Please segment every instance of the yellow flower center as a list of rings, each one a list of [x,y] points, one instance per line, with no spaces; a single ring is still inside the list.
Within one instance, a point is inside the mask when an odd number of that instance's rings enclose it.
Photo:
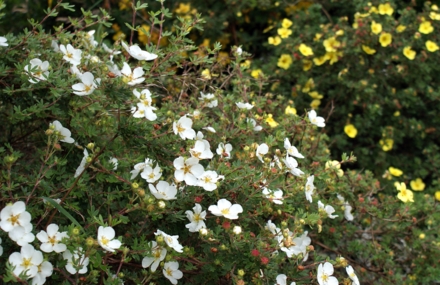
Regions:
[[[109,239],[108,239],[105,237],[101,237],[101,242],[103,245],[107,245],[109,243]]]
[[[9,219],[8,220],[14,227],[17,222],[18,224],[18,220],[20,215],[11,215]]]
[[[48,242],[54,246],[57,242],[56,237],[54,236],[49,236],[48,238]]]
[[[229,208],[227,209],[222,209],[221,212],[224,216],[225,215],[229,214],[230,210],[229,212]]]
[[[184,174],[191,173],[191,169],[190,166],[186,165],[183,167]]]
[[[31,258],[28,259],[24,258],[23,257],[23,261],[21,265],[22,266],[25,268],[27,268],[31,266],[32,265]]]
[[[184,129],[180,124],[177,124],[177,127],[178,133],[183,133],[181,132],[185,131],[185,127]]]

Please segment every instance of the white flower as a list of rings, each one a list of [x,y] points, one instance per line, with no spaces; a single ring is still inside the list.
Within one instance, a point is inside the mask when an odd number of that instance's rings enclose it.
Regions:
[[[311,243],[311,240],[309,236],[308,238],[308,231],[305,231],[300,237],[296,237],[291,240],[291,246],[287,247],[281,247],[281,250],[284,251],[289,258],[293,255],[298,255],[301,253],[304,257],[303,261],[306,261],[308,257],[307,248]],[[289,231],[289,234],[293,235],[294,234]]]
[[[156,230],[158,231],[154,233],[157,237],[157,235],[161,235],[168,246],[172,248],[176,251],[180,253],[184,252],[183,251],[183,247],[178,241],[179,236],[177,235],[172,236],[165,233],[159,230]]]
[[[145,165],[141,174],[141,177],[147,181],[147,182],[152,183],[156,182],[161,176],[162,175],[162,171],[159,165],[157,163],[156,166],[153,170],[153,167],[149,165]]]
[[[201,129],[204,129],[212,133],[216,133],[216,131],[213,127],[209,126],[208,127],[204,127]]]
[[[118,50],[111,49],[104,43],[102,43],[102,46],[105,51],[110,54],[110,61],[114,61],[113,60],[114,55],[117,55],[121,53],[121,51],[116,51]]]
[[[242,46],[238,47],[237,47],[236,51],[237,55],[241,56],[243,51],[241,47]]]
[[[205,159],[209,159],[213,158],[213,154],[211,150],[210,149],[210,145],[208,141],[206,140],[196,140],[194,147],[190,149],[191,156],[196,158],[200,160]]]
[[[68,261],[65,267],[68,272],[72,274],[84,274],[88,271],[87,267],[89,263],[89,257],[87,257],[83,254],[83,250],[80,246],[78,249],[73,252],[73,254],[68,250],[64,251],[63,254],[63,258]]]
[[[79,77],[79,78],[82,82],[83,83],[78,83],[73,85],[72,88],[74,90],[73,93],[80,96],[89,95],[97,88],[101,81],[100,77],[95,80],[93,74],[89,72],[86,72]]]
[[[288,138],[285,138],[284,145],[285,149],[287,150],[287,154],[291,156],[293,156],[299,158],[304,158],[304,156],[298,152],[297,148],[294,146],[292,146]]]
[[[280,170],[281,168],[282,170],[283,166],[279,159],[275,154],[273,160],[270,164],[270,166],[271,168],[275,166],[275,163]]]
[[[17,227],[21,227],[29,229],[29,233],[32,228],[32,224],[30,223],[31,219],[31,214],[26,211],[26,207],[25,203],[21,201],[17,201],[12,205],[8,205],[0,211],[0,226],[5,232],[9,232]]]
[[[215,95],[211,93],[205,94],[201,92],[200,91],[201,97],[197,98],[202,101],[206,104],[207,107],[212,108],[217,107],[218,105],[218,101],[215,97]]]
[[[71,139],[71,134],[70,130],[62,126],[62,124],[57,120],[51,123],[50,123],[49,127],[55,131],[56,132],[58,132],[56,134],[61,142],[72,143],[75,141],[72,137]]]
[[[50,262],[46,261],[45,261],[38,265],[38,270],[37,274],[33,277],[31,285],[42,285],[46,282],[46,278],[52,275],[53,271],[53,266]]]
[[[72,65],[69,70],[72,75],[77,78],[80,79],[83,74],[78,68],[79,67],[75,66]]]
[[[161,261],[165,259],[167,252],[166,248],[165,248],[161,246],[157,245],[157,242],[153,241],[151,243],[151,255],[147,256],[142,259],[142,267],[145,268],[149,267],[151,264],[151,272],[155,272],[157,268]]]
[[[352,281],[352,285],[360,285],[359,279],[358,278],[353,269],[351,265],[349,265],[346,267],[346,271],[349,277]]]
[[[337,285],[339,284],[337,278],[333,276],[330,276],[333,274],[334,270],[333,266],[330,262],[325,262],[323,266],[322,262],[318,267],[317,277],[319,285]]]
[[[344,197],[338,194],[337,197],[343,204],[344,212],[344,216],[346,220],[351,221],[354,219],[353,215],[351,214],[352,208],[352,206],[347,202],[346,202]]]
[[[89,30],[85,36],[86,39],[90,47],[93,48],[97,46],[98,44],[98,43],[94,38],[95,30],[90,30],[90,32]]]
[[[280,274],[276,277],[276,282],[278,282],[274,285],[287,285],[287,276],[284,274]],[[295,282],[291,282],[290,285],[296,285],[296,283]]]
[[[138,163],[134,166],[134,169],[129,173],[132,173],[130,180],[132,180],[137,177],[137,176],[140,172],[141,171],[147,166],[153,167],[153,163],[154,161],[148,158],[146,158],[145,161],[146,162]]]
[[[125,50],[134,58],[138,60],[144,60],[148,61],[153,60],[157,58],[157,55],[143,50],[137,45],[133,45],[129,47],[126,43],[122,41],[121,43]]]
[[[49,66],[49,62],[47,61],[42,62],[39,58],[35,58],[31,60],[30,59],[30,64],[25,66],[24,69],[29,76],[30,76],[29,81],[29,82],[34,83],[34,84],[39,82],[40,81],[45,81],[49,75],[49,71],[48,70]]]
[[[13,272],[14,275],[18,276],[22,273],[26,273],[29,278],[35,277],[38,272],[38,267],[43,261],[43,255],[41,251],[35,250],[33,246],[29,244],[26,244],[21,247],[20,253],[16,252],[12,253],[9,257],[9,261],[15,268]]]
[[[178,262],[174,261],[172,262],[167,262],[164,264],[163,273],[166,278],[173,284],[177,284],[178,283],[177,279],[179,279],[183,277],[183,273],[179,270],[178,271],[179,266]]]
[[[142,90],[140,93],[135,89],[133,93],[140,101],[141,102],[137,103],[137,108],[135,107],[132,108],[133,117],[138,118],[142,118],[144,117],[151,121],[153,121],[157,119],[157,115],[153,112],[158,109],[152,106],[152,99],[150,91],[147,89]]]
[[[262,192],[263,195],[272,202],[276,204],[283,204],[283,191],[279,189],[275,191],[271,190],[267,188],[264,188]]]
[[[218,188],[216,183],[221,179],[224,179],[224,176],[220,175],[219,175],[214,171],[205,171],[198,179],[198,186],[202,187],[207,191],[212,191]]]
[[[137,84],[141,83],[146,79],[143,77],[144,73],[142,67],[138,67],[133,70],[130,67],[125,61],[123,64],[123,69],[122,67],[121,73],[124,78],[123,79],[124,82],[131,86],[133,86]]]
[[[317,116],[317,114],[315,110],[311,110],[308,115],[310,122],[315,125],[319,127],[325,127],[325,119],[323,117]]]
[[[234,234],[238,235],[242,233],[242,228],[239,226],[234,226],[233,230],[232,230]]]
[[[113,157],[110,157],[109,162],[111,164],[113,164],[114,168],[111,170],[115,171],[117,170],[118,164],[118,159]]]
[[[105,250],[109,252],[113,252],[121,246],[121,242],[119,240],[115,239],[115,230],[111,227],[105,227],[100,226],[98,229],[97,240],[98,240],[98,244]]]
[[[176,169],[174,173],[174,177],[175,177],[177,181],[185,181],[186,184],[190,186],[196,186],[198,183],[198,178],[202,176],[204,172],[204,167],[200,164],[198,159],[193,157],[189,158],[185,160],[184,158],[180,156],[174,160],[173,164]]]
[[[269,221],[266,224],[265,229],[269,230],[273,235],[278,236],[282,236],[282,234],[281,229],[276,226],[271,220],[267,220]]]
[[[318,201],[318,205],[319,211],[324,211],[326,213],[329,218],[333,219],[337,217],[339,216],[337,215],[332,215],[335,211],[335,210],[332,206],[328,205],[323,206],[325,205],[320,201]]]
[[[6,37],[0,36],[0,46],[8,46],[7,39],[5,38]]]
[[[305,195],[307,200],[311,203],[312,203],[312,196],[315,188],[314,183],[314,175],[312,175],[308,177],[307,180],[305,187]]]
[[[69,238],[69,237],[66,232],[58,232],[59,228],[57,224],[51,224],[47,227],[47,231],[40,231],[36,236],[38,240],[42,243],[40,247],[40,249],[44,252],[50,253],[50,252],[54,251],[58,253],[64,252],[67,248],[65,244],[61,243],[62,239],[65,238]]]
[[[150,191],[156,199],[169,200],[174,200],[176,199],[177,189],[174,185],[170,185],[168,182],[164,181],[159,181],[156,186],[156,188],[153,184],[149,184],[149,187]]]
[[[238,108],[242,109],[246,109],[249,110],[253,108],[254,106],[252,104],[240,102],[237,102],[236,104]]]
[[[89,156],[88,152],[86,148],[85,147],[83,153],[84,155],[80,164],[78,167],[75,172],[74,178],[78,177],[85,169],[85,164],[86,166],[88,156]]]
[[[8,233],[9,238],[14,241],[20,246],[33,242],[35,238],[34,234],[31,233],[32,228],[32,224],[28,224],[31,225],[25,228],[20,226],[13,229]]]
[[[232,145],[228,143],[228,144],[219,143],[218,148],[216,150],[217,154],[225,158],[226,159],[230,159],[231,157]]]
[[[63,59],[70,63],[71,64],[76,66],[80,64],[81,62],[81,56],[82,52],[80,49],[76,49],[70,44],[67,45],[67,47],[61,44],[59,47],[60,51],[64,54]]]
[[[51,40],[51,47],[53,51],[57,53],[60,52],[59,46],[57,41],[53,40]]]
[[[213,205],[209,206],[208,210],[214,215],[217,216],[222,216],[228,219],[238,219],[238,214],[243,212],[243,208],[240,204],[236,204],[232,205],[232,203],[225,199],[220,199],[217,203],[217,205]]]
[[[176,135],[179,134],[180,136],[183,140],[188,139],[193,139],[197,136],[196,135],[195,131],[191,128],[193,123],[191,119],[186,117],[186,115],[183,115],[177,122],[173,122],[173,130]]]
[[[112,72],[114,77],[118,77],[122,76],[122,74],[119,68],[115,63],[110,63],[112,64],[107,64],[108,70],[111,74]]]
[[[297,169],[298,163],[293,157],[286,155],[286,158],[283,160],[286,166],[289,170],[288,171],[292,174],[296,176],[300,176],[305,173],[298,168]]]
[[[268,145],[264,143],[260,145],[259,145],[256,150],[256,155],[261,162],[264,163],[263,159],[263,155],[267,154],[269,149]]]
[[[189,219],[190,223],[185,225],[185,227],[189,229],[190,232],[198,232],[201,228],[205,228],[206,226],[204,221],[206,216],[206,211],[202,211],[202,208],[200,204],[196,203],[194,207],[193,206],[193,211],[189,210],[185,212],[188,219]]]
[[[253,130],[257,132],[262,130],[264,128],[261,126],[257,126],[257,122],[253,119],[252,118],[248,118],[247,117],[246,122],[251,124],[253,126]]]

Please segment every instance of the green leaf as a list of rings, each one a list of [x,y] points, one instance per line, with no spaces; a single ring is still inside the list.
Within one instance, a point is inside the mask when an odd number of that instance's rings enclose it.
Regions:
[[[48,202],[54,207],[58,210],[65,216],[76,226],[83,231],[84,231],[83,227],[79,224],[79,222],[70,214],[60,205],[57,202],[52,199],[48,197],[40,197],[43,199]]]

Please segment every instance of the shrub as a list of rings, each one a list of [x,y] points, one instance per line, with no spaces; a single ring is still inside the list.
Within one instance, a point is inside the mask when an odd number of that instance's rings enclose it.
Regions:
[[[313,111],[295,116],[291,101],[264,91],[268,83],[262,76],[256,79],[247,74],[244,62],[251,55],[237,47],[232,48],[230,64],[218,62],[219,44],[202,56],[187,56],[197,48],[188,37],[189,30],[202,28],[199,17],[178,20],[173,29],[167,30],[162,24],[172,16],[163,6],[159,11],[150,14],[159,33],[156,42],[166,36],[169,44],[164,47],[151,43],[134,47],[129,41],[103,46],[104,34],[90,30],[99,25],[110,26],[110,17],[103,9],[99,15],[87,12],[68,27],[58,27],[54,33],[46,33],[35,20],[31,29],[17,35],[7,34],[2,45],[0,75],[4,88],[0,91],[2,128],[1,222],[2,260],[6,265],[0,272],[4,282],[43,284],[125,284],[170,283],[263,284],[276,282],[321,283],[333,273],[340,280],[348,284],[352,267],[363,283],[393,284],[398,280],[429,282],[439,279],[436,267],[426,268],[425,264],[435,264],[438,253],[435,226],[438,220],[438,206],[429,195],[423,203],[419,199],[414,203],[426,209],[423,213],[391,196],[381,194],[380,183],[368,172],[343,171],[340,166],[356,161],[355,156],[343,154],[338,161],[330,160],[324,119]],[[59,2],[49,13],[49,17],[61,8],[72,9],[68,4]],[[139,3],[135,9],[141,10],[146,8]]]

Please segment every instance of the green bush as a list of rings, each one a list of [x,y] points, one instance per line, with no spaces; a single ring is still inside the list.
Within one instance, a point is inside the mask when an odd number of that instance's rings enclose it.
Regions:
[[[1,148],[2,157],[0,234],[2,250],[0,275],[4,282],[27,284],[164,284],[180,282],[186,284],[265,284],[282,283],[283,277],[298,284],[323,283],[330,273],[331,263],[335,268],[334,276],[345,284],[350,284],[348,264],[352,267],[363,284],[428,283],[440,280],[438,270],[425,264],[435,264],[439,249],[436,227],[439,220],[439,208],[432,196],[416,199],[413,204],[404,204],[392,195],[383,195],[380,183],[368,172],[345,171],[340,167],[356,161],[355,156],[343,154],[338,162],[331,160],[323,119],[311,111],[296,115],[288,98],[264,91],[272,83],[262,77],[252,78],[245,63],[251,55],[237,46],[231,49],[229,64],[218,61],[220,43],[202,54],[192,55],[197,48],[188,37],[191,30],[201,29],[203,22],[199,17],[174,19],[165,6],[150,15],[158,43],[166,36],[168,45],[153,44],[153,35],[147,33],[147,45],[123,47],[128,41],[110,45],[105,34],[92,29],[111,26],[110,17],[103,9],[98,15],[84,11],[81,18],[71,20],[72,26],[56,27],[53,33],[45,32],[39,22],[32,20],[32,28],[18,34],[8,34],[1,38],[0,78],[4,87],[0,90]],[[60,2],[49,13],[49,19],[70,6]],[[235,206],[219,211],[226,200]],[[133,35],[142,28],[134,20]],[[164,22],[173,21],[173,28],[165,28]],[[135,11],[145,11],[145,6],[139,3]],[[401,188],[400,195],[410,194]]]

